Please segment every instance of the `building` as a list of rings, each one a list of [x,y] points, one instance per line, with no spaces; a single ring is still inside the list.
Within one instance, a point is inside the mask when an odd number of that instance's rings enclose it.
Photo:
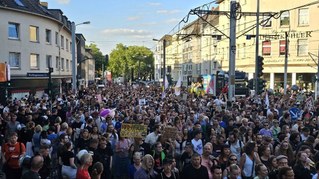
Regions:
[[[86,40],[83,34],[76,34],[77,48],[77,64],[78,62],[77,69],[77,84],[78,88],[87,87],[88,87],[89,83],[90,83],[94,82],[95,78],[95,59],[94,59],[92,54],[92,50],[88,48],[86,48],[85,43]]]
[[[274,89],[282,88],[284,83],[284,70],[286,47],[288,48],[287,83],[290,86],[295,84],[305,89],[314,90],[314,77],[318,70],[317,65],[317,57],[319,45],[319,23],[315,22],[319,15],[318,4],[312,5],[305,5],[311,3],[311,0],[299,1],[301,0],[291,0],[288,5],[285,1],[265,0],[260,0],[260,12],[270,12],[277,13],[274,17],[264,16],[260,16],[259,49],[258,55],[264,57],[264,73],[263,77],[267,82],[267,87]],[[204,21],[200,18],[188,24],[175,33],[167,49],[179,49],[176,51],[170,50],[166,50],[166,57],[175,56],[182,58],[176,58],[173,63],[179,64],[182,70],[183,82],[196,81],[197,77],[206,74],[215,74],[218,70],[229,71],[229,39],[222,34],[221,31],[229,37],[230,22],[229,18],[221,13],[221,15],[207,15],[207,21]],[[236,58],[235,62],[236,70],[247,72],[250,79],[254,77],[255,68],[255,64],[256,30],[256,16],[241,15],[236,21]],[[241,12],[256,12],[257,5],[255,0],[237,0],[240,6]],[[230,0],[218,0],[218,8],[213,8],[212,11],[230,11]],[[286,32],[289,43],[285,44],[286,36]],[[178,35],[180,38],[173,38]]]
[[[305,89],[314,90],[314,85],[313,77],[317,72],[317,57],[313,56],[316,58],[316,62],[313,61],[311,54],[318,55],[319,41],[319,25],[316,20],[319,16],[318,4],[301,7],[312,2],[311,0],[300,1],[298,0],[292,0],[288,3],[284,1],[267,0],[260,0],[260,12],[283,12],[276,16],[271,18],[267,16],[260,16],[259,41],[259,56],[264,57],[264,73],[263,77],[267,82],[268,88],[277,89],[284,86],[284,70],[286,47],[287,44],[288,49],[287,84],[290,86],[295,84]],[[256,24],[256,16],[243,16],[237,21],[236,36],[236,45],[236,70],[248,72],[249,78],[253,78],[255,69],[255,51],[256,39],[252,37],[250,40],[246,35],[256,35],[256,27],[249,31],[247,30]],[[225,39],[218,42],[218,55],[217,59],[220,63],[223,61],[227,62],[222,64],[222,69],[228,72],[229,48],[229,41]],[[242,12],[256,12],[257,1],[249,0],[238,0]],[[219,26],[224,33],[229,34],[229,19],[225,16],[220,16],[219,21]],[[219,7],[221,11],[229,11],[230,0],[219,0]],[[287,32],[287,36],[288,44],[285,43],[285,38]]]
[[[13,98],[20,98],[33,93],[36,97],[41,98],[43,94],[48,91],[48,77],[49,67],[53,67],[52,80],[52,91],[56,94],[71,88],[72,59],[71,48],[72,44],[71,35],[71,23],[61,10],[57,9],[48,9],[48,4],[34,0],[23,1],[21,0],[0,0],[0,40],[3,44],[0,49],[0,62],[10,64],[11,77],[10,86],[7,87]]]

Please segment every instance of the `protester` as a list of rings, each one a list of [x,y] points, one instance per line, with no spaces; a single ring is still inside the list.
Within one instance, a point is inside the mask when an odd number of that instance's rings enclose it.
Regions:
[[[236,97],[229,102],[225,93],[215,95],[205,94],[202,85],[198,83],[200,90],[194,93],[184,87],[181,88],[181,96],[176,96],[172,88],[167,88],[164,95],[158,85],[143,86],[134,84],[132,86],[112,84],[103,89],[96,89],[93,85],[82,89],[76,95],[67,90],[50,100],[46,94],[42,96],[32,94],[28,97],[21,99],[8,99],[0,110],[0,140],[2,144],[3,160],[7,160],[4,164],[3,170],[6,174],[14,160],[23,160],[20,165],[18,161],[13,169],[18,172],[9,172],[7,178],[11,175],[21,175],[20,171],[29,172],[31,165],[30,161],[32,156],[40,154],[45,162],[38,172],[41,178],[49,178],[75,177],[75,171],[81,167],[80,156],[87,152],[93,154],[93,164],[100,162],[104,168],[87,167],[91,177],[110,178],[134,178],[136,174],[142,178],[155,178],[161,176],[171,178],[196,177],[208,174],[208,178],[220,178],[220,172],[224,173],[222,178],[252,178],[256,177],[273,179],[280,175],[282,177],[291,177],[292,173],[287,169],[282,168],[291,167],[295,168],[294,176],[306,178],[316,173],[314,168],[319,159],[319,142],[318,127],[319,101],[313,99],[312,94],[306,95],[288,88],[286,96],[275,88],[272,93],[266,91],[259,95],[251,95],[244,97]],[[301,116],[293,119],[290,112],[292,108],[298,108]],[[13,160],[8,160],[11,154],[6,145],[14,146]],[[19,137],[14,139],[11,145],[10,132],[17,132]],[[304,101],[296,100],[297,95],[304,95]],[[168,132],[165,128],[169,126],[177,132]],[[264,165],[268,168],[267,177]],[[139,156],[134,156],[136,152],[140,152]],[[18,144],[21,144],[21,155]],[[28,156],[24,157],[25,150]],[[173,173],[170,175],[169,167]],[[225,87],[224,93],[229,88]],[[124,132],[126,137],[121,137]]]
[[[41,179],[41,176],[39,174],[39,170],[42,168],[44,160],[42,156],[38,155],[37,155],[33,157],[31,161],[31,168],[28,172],[24,173],[22,177],[20,178],[23,179]]]
[[[19,160],[24,157],[25,153],[25,146],[23,143],[16,141],[18,140],[18,136],[16,132],[12,132],[8,137],[9,141],[2,146],[2,151],[3,169],[5,173],[7,178],[20,178],[22,173],[21,166],[20,168]]]

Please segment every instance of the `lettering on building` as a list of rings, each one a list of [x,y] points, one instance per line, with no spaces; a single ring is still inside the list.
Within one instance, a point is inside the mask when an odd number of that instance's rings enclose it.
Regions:
[[[278,33],[274,34],[260,35],[259,36],[260,40],[281,40],[285,39],[285,33]],[[311,31],[307,31],[303,32],[290,32],[288,38],[293,39],[307,38],[311,38],[312,37],[311,33],[313,32]]]

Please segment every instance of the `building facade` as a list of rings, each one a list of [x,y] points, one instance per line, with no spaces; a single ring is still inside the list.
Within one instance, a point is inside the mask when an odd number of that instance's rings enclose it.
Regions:
[[[0,40],[2,43],[0,50],[0,62],[10,64],[11,80],[7,89],[13,98],[19,98],[33,93],[36,97],[41,98],[43,94],[48,92],[48,77],[49,67],[53,67],[52,80],[52,90],[56,95],[64,90],[68,90],[71,85],[72,62],[71,45],[72,47],[71,32],[71,23],[61,10],[57,9],[48,9],[47,3],[42,3],[36,0],[27,1],[13,0],[0,0]]]
[[[259,28],[259,48],[258,55],[264,57],[264,73],[263,77],[267,82],[267,88],[278,89],[284,86],[284,70],[286,47],[288,48],[287,79],[287,84],[290,86],[295,84],[304,89],[310,90],[314,90],[314,77],[318,70],[317,66],[319,45],[319,23],[315,22],[319,15],[318,4],[312,5],[305,5],[313,2],[310,0],[301,1],[297,0],[291,0],[288,5],[285,1],[265,0],[260,0],[260,12],[268,12],[277,13],[274,17],[264,16],[260,15]],[[229,71],[229,39],[221,34],[218,30],[229,36],[230,22],[229,18],[225,15],[218,15],[220,16],[208,15],[207,19],[208,23],[199,19],[192,22],[171,36],[175,37],[180,33],[179,38],[173,38],[170,44],[172,49],[176,49],[183,48],[177,53],[169,54],[171,51],[166,51],[168,58],[170,55],[181,56],[181,60],[174,61],[181,66],[184,84],[190,80],[195,81],[198,76],[208,74],[216,74],[217,70]],[[248,73],[249,78],[253,78],[255,70],[256,28],[256,16],[250,16],[242,14],[236,21],[236,55],[235,66],[237,71],[243,71]],[[256,1],[250,0],[237,0],[240,6],[241,12],[256,12],[257,6]],[[218,0],[218,8],[213,8],[212,11],[230,11],[230,0]],[[288,42],[286,45],[286,33]]]

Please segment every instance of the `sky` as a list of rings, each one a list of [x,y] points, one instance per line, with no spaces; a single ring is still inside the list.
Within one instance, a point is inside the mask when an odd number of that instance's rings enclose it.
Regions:
[[[148,47],[153,51],[157,43],[151,39],[159,39],[166,34],[170,34],[173,32],[177,32],[179,28],[183,27],[186,23],[177,24],[187,15],[190,10],[208,3],[212,2],[212,0],[40,0],[43,1],[48,2],[48,9],[61,9],[64,14],[71,22],[73,21],[77,24],[90,20],[90,24],[80,25],[76,26],[76,33],[82,33],[86,39],[86,44],[95,43],[102,52],[104,54],[108,54],[115,48],[117,44],[121,43],[127,46],[135,45]],[[196,19],[196,16],[192,15],[190,20]]]

